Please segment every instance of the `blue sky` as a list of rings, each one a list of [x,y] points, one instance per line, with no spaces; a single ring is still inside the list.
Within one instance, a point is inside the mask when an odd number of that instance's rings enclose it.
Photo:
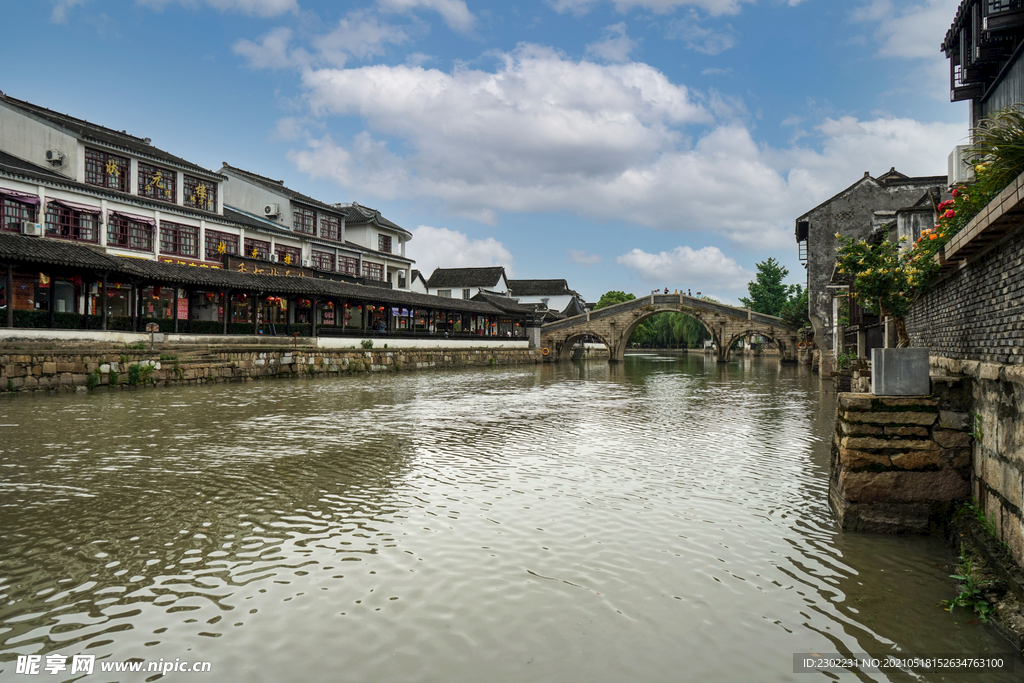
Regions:
[[[655,288],[688,288],[732,302],[744,294],[757,262],[773,256],[789,268],[792,283],[804,279],[792,237],[794,218],[871,171],[875,176],[893,167],[910,175],[943,175],[948,152],[967,135],[967,105],[948,103],[948,65],[939,48],[958,0],[536,0],[521,2],[476,2],[472,0],[51,0],[6,6],[7,31],[0,47],[4,67],[0,88],[9,95],[153,140],[156,146],[214,170],[224,162],[271,177],[319,199],[370,205],[415,234],[406,251],[428,273],[436,266],[504,265],[515,278],[563,278],[590,301],[611,288],[644,294]]]

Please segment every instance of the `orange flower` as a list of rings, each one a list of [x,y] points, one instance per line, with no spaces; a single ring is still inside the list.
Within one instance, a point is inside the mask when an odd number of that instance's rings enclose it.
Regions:
[[[929,238],[930,240],[934,240],[938,238],[938,235],[933,233],[932,233]]]

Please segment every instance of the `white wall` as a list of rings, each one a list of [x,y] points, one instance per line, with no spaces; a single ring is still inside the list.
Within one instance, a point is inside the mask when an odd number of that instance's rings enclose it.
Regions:
[[[293,218],[291,202],[285,195],[273,192],[263,187],[232,174],[230,170],[222,168],[221,173],[230,177],[221,183],[221,192],[224,198],[224,204],[259,217],[264,217],[264,206],[274,203],[278,204],[281,212],[277,218],[269,219],[289,229],[293,228]]]
[[[52,149],[60,150],[65,153],[65,166],[53,170],[72,179],[80,181],[84,180],[84,170],[80,166],[79,142],[76,137],[62,132],[48,124],[44,123],[12,109],[0,103],[0,139],[3,151],[22,159],[46,168],[51,166],[45,159],[45,151]]]

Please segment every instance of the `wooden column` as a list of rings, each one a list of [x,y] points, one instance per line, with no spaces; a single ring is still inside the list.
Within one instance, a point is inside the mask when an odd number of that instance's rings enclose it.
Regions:
[[[55,282],[53,273],[52,272],[48,274],[49,276],[49,294],[48,317],[48,326],[50,329],[54,328],[55,322]]]
[[[14,327],[14,288],[13,265],[8,264],[6,270],[6,300],[7,304],[6,319],[6,325],[9,329]]]
[[[230,304],[230,290],[221,290],[221,295],[223,302],[222,308],[223,312],[222,317],[222,334],[226,336],[229,332]]]
[[[100,304],[102,308],[101,315],[101,330],[106,331],[108,328],[108,285],[107,281],[108,275],[105,271],[102,275],[100,286]]]
[[[311,321],[311,337],[316,338],[317,336],[317,310],[318,298],[314,297],[311,301],[311,313],[310,317]]]
[[[173,316],[174,323],[173,330],[176,335],[179,331],[179,315],[178,311],[179,297],[179,288],[175,284],[174,291]]]

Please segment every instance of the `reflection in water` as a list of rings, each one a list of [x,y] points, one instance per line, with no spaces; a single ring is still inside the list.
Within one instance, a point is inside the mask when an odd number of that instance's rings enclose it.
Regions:
[[[217,680],[402,681],[807,680],[832,675],[791,673],[794,652],[985,653],[1007,649],[989,629],[936,606],[949,592],[950,552],[935,539],[839,534],[827,506],[828,449],[834,408],[831,395],[816,392],[816,377],[769,360],[719,365],[702,357],[646,357],[615,366],[599,364],[383,376],[349,380],[291,381],[126,393],[20,399],[0,404],[0,680],[13,679],[16,654],[87,653],[108,660],[210,660]],[[948,680],[942,675],[897,672],[841,675],[851,680]],[[1013,680],[1012,674],[988,673],[986,681]]]

